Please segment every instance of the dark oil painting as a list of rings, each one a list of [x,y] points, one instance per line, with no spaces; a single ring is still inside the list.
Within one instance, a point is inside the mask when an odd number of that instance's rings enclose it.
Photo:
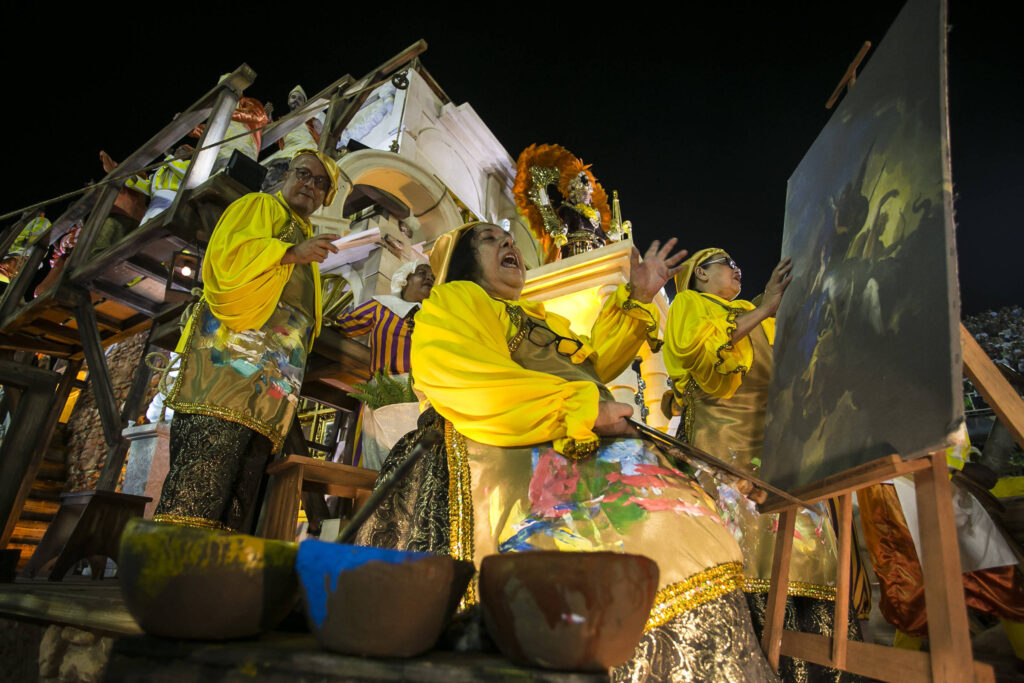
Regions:
[[[958,328],[959,304],[952,216],[946,98],[945,3],[941,0],[910,0],[789,180],[782,253],[793,258],[795,275],[778,312],[774,372],[769,399],[763,455],[764,478],[785,490],[811,483],[889,454],[914,457],[943,446],[962,419],[961,376]]]

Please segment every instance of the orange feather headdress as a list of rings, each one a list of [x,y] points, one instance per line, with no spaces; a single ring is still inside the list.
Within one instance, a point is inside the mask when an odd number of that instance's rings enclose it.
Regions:
[[[540,242],[548,263],[556,259],[558,250],[555,238],[551,233],[552,221],[558,222],[553,211],[559,207],[557,203],[544,206],[538,201],[542,190],[545,195],[548,186],[555,185],[562,196],[562,202],[570,202],[569,186],[580,173],[585,174],[593,191],[591,205],[600,213],[602,230],[608,230],[611,214],[606,194],[590,170],[590,166],[585,164],[565,148],[556,144],[534,144],[524,150],[519,156],[513,194],[520,212],[527,217],[531,230]],[[535,184],[544,184],[539,189]]]

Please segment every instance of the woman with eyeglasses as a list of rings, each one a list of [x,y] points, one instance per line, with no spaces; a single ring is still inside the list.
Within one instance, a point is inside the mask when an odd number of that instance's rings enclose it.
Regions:
[[[741,290],[741,270],[725,250],[710,247],[693,254],[675,277],[677,293],[669,309],[663,358],[673,382],[674,412],[683,412],[678,436],[700,449],[757,475],[760,469],[766,407],[772,371],[776,311],[791,280],[792,262],[786,257],[774,269],[759,304],[737,298]],[[823,507],[817,514],[803,508],[798,515],[790,569],[786,628],[830,635],[834,609],[837,560],[835,534]],[[764,625],[778,515],[759,515],[754,503],[744,496],[750,489],[741,482],[730,486],[699,472],[698,477],[717,499],[719,511],[738,541],[745,559],[743,585],[759,638]],[[783,680],[851,680],[849,674],[783,657],[780,670]],[[852,618],[850,637],[860,640],[858,621]]]
[[[777,681],[759,648],[741,591],[742,561],[738,545],[713,508],[713,502],[692,477],[676,469],[656,448],[640,439],[624,419],[634,412],[630,405],[615,402],[604,384],[629,367],[643,342],[657,346],[657,312],[651,302],[686,254],[671,252],[676,240],[650,246],[643,262],[634,249],[629,280],[607,298],[588,338],[575,335],[567,320],[521,297],[526,278],[523,260],[510,235],[494,224],[470,223],[439,238],[430,256],[437,283],[419,313],[411,347],[416,387],[430,399],[433,410],[421,416],[421,425],[432,424],[445,434],[445,443],[413,475],[418,482],[368,525],[359,542],[441,552],[476,561],[495,553],[541,550],[629,552],[653,557],[660,569],[660,587],[645,635],[632,660],[612,671],[615,681]],[[404,446],[400,442],[381,472],[385,475]]]

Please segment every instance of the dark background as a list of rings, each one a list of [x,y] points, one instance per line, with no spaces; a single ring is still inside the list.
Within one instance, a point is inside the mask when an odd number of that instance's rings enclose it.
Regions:
[[[7,160],[1,214],[70,190],[102,175],[97,156],[101,148],[122,159],[217,82],[217,77],[246,61],[259,75],[245,94],[274,102],[278,115],[286,112],[286,92],[300,82],[311,95],[346,72],[358,77],[421,37],[430,45],[421,60],[457,105],[468,101],[513,157],[534,141],[560,143],[588,162],[607,191],[617,189],[639,246],[675,235],[691,250],[714,245],[728,249],[744,269],[748,298],[760,291],[780,251],[787,179],[831,114],[822,106],[865,39],[878,44],[903,3],[877,1],[779,8],[763,3],[719,3],[715,8],[679,3],[669,12],[623,3],[604,16],[585,5],[420,4],[409,7],[334,4],[160,5],[158,11],[137,3],[69,14],[42,3],[5,11],[3,127]],[[1024,302],[1024,277],[1017,262],[1024,240],[1018,207],[1024,178],[1022,66],[1018,21],[992,6],[952,0],[949,17],[949,94],[954,188],[964,314]]]

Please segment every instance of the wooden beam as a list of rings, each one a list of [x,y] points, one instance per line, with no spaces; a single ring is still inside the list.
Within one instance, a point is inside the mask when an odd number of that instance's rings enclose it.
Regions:
[[[22,328],[34,328],[49,337],[53,337],[60,341],[76,346],[81,344],[77,328],[67,326],[42,318],[37,319],[26,325]]]
[[[36,353],[43,353],[64,358],[74,355],[78,349],[78,344],[71,346],[55,342],[36,336],[30,336],[19,333],[4,334],[0,332],[0,348],[21,351],[30,351]]]
[[[964,372],[991,408],[999,420],[1008,430],[1018,445],[1024,448],[1024,401],[966,328],[961,323],[960,332]]]
[[[145,361],[145,357],[151,350],[150,344],[152,339],[154,328],[150,327],[149,334],[143,347],[142,355],[131,384],[121,412],[121,424],[124,425],[138,416],[142,409],[149,386],[152,371]],[[116,445],[109,449],[97,483],[97,490],[115,491],[128,452],[129,440],[122,437]]]
[[[129,307],[150,317],[154,317],[159,313],[163,302],[156,302],[133,292],[129,289],[119,285],[114,285],[103,280],[95,280],[87,286],[92,290],[111,300]]]
[[[904,461],[897,455],[890,455],[864,464],[805,486],[800,487],[789,492],[807,503],[814,503],[824,499],[852,492],[882,481],[930,467],[925,458],[920,458]],[[758,505],[759,513],[780,512],[792,503],[770,493],[766,500]]]
[[[840,81],[827,101],[825,105],[826,109],[831,109],[841,95],[843,90],[847,89],[855,83],[857,69],[871,47],[871,41],[865,41],[844,74]]]
[[[123,428],[116,402],[103,351],[102,341],[100,337],[90,296],[83,290],[80,294],[76,318],[81,334],[85,358],[88,364],[89,379],[93,389],[96,405],[99,412],[105,439],[108,446],[114,446],[122,440],[121,432]]]

